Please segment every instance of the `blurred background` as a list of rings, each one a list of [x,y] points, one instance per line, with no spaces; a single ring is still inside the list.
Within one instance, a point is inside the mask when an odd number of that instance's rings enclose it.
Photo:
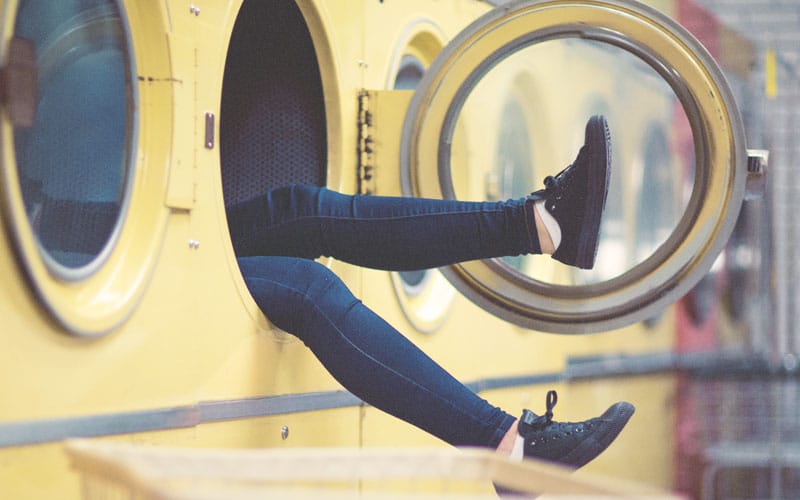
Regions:
[[[681,490],[700,494],[702,478],[693,471],[703,453],[713,467],[705,473],[706,497],[729,498],[800,498],[800,385],[797,378],[800,347],[800,301],[798,253],[800,246],[800,223],[796,215],[800,206],[800,181],[797,176],[800,150],[800,2],[793,0],[697,0],[698,9],[681,17],[681,22],[701,39],[716,58],[724,57],[723,65],[743,114],[750,147],[770,149],[770,166],[766,197],[745,203],[732,239],[714,270],[682,301],[686,326],[682,340],[690,351],[707,342],[706,346],[752,354],[750,363],[743,358],[708,369],[699,369],[684,379],[677,414],[686,416],[679,430],[678,481]],[[725,51],[724,25],[750,40],[753,52]]]

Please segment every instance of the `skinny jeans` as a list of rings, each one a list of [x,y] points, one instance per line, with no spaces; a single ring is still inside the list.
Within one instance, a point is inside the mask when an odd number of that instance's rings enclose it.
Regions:
[[[495,448],[516,419],[476,395],[353,295],[335,274],[314,259],[324,255],[365,267],[394,271],[427,269],[469,260],[540,252],[531,206],[524,199],[501,202],[480,202],[373,196],[345,195],[314,186],[294,185],[274,190],[228,208],[229,227],[239,266],[248,288],[261,310],[272,323],[302,340],[337,381],[363,401],[424,430],[454,446],[478,446]]]

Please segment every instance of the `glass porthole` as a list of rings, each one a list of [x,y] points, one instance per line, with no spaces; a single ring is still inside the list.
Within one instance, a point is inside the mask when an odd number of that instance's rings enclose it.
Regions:
[[[414,90],[424,74],[425,68],[422,62],[417,57],[407,54],[402,57],[400,64],[394,83],[394,90]]]
[[[485,174],[492,171],[499,186],[507,157],[498,153],[499,143],[513,139],[514,133],[486,134],[517,122],[519,137],[529,137],[533,184],[571,164],[583,142],[583,127],[591,114],[605,113],[612,131],[613,172],[608,194],[609,203],[595,269],[585,272],[557,266],[544,256],[543,265],[530,266],[499,259],[467,262],[443,268],[443,272],[459,291],[481,307],[520,326],[561,333],[581,333],[618,328],[653,316],[687,291],[708,271],[731,231],[743,198],[747,157],[742,123],[728,86],[714,60],[688,32],[660,12],[630,0],[522,0],[490,11],[459,34],[432,63],[413,96],[404,122],[400,158],[402,188],[405,194],[425,197],[476,200],[487,199]],[[521,88],[524,121],[504,111],[513,88]],[[521,74],[529,75],[527,83],[515,84]],[[648,128],[654,122],[662,130]]]
[[[6,77],[12,79],[5,99],[9,105],[0,116],[0,202],[21,269],[42,307],[49,311],[58,328],[77,335],[94,336],[108,333],[123,324],[137,307],[152,276],[167,226],[169,207],[165,204],[172,136],[173,91],[167,41],[163,36],[163,11],[157,2],[138,2],[125,5],[119,0],[8,0],[2,12],[0,47]]]
[[[634,257],[635,262],[642,261],[667,240],[685,208],[689,199],[682,199],[683,187],[689,192],[691,184],[690,170],[693,162],[682,164],[679,170],[675,170],[676,158],[670,146],[667,133],[661,125],[655,124],[647,128],[642,146],[639,186],[635,224],[637,245]]]
[[[32,126],[15,126],[13,132],[13,146],[21,192],[29,223],[45,260],[52,272],[62,278],[73,279],[84,276],[97,266],[114,241],[129,192],[134,124],[131,62],[126,35],[119,6],[113,1],[92,0],[55,2],[48,0],[24,0],[19,3],[13,37],[32,41],[35,49],[38,78],[35,120]]]

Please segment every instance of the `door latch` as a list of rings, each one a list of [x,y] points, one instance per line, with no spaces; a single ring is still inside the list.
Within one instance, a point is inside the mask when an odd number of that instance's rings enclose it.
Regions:
[[[745,200],[751,200],[762,199],[766,191],[769,150],[747,150],[748,155],[746,184],[745,191]]]
[[[30,127],[34,126],[37,103],[37,87],[38,73],[36,61],[35,45],[32,40],[16,37],[9,40],[6,65],[0,69],[0,102],[7,111],[9,119],[13,126],[24,127]]]

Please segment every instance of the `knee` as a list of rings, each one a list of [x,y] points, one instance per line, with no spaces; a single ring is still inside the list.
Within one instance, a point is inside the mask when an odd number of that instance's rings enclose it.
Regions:
[[[247,285],[262,311],[275,325],[299,337],[307,343],[307,337],[319,330],[318,322],[335,322],[342,318],[357,300],[338,276],[325,266],[312,260],[289,258],[270,258],[269,266],[258,264],[263,259],[240,259],[240,265]]]
[[[302,260],[302,266],[301,277],[297,284],[303,295],[308,307],[312,306],[326,308],[349,304],[355,298],[339,276],[325,266],[313,260]]]
[[[316,186],[303,184],[292,184],[287,186],[276,188],[267,193],[267,198],[274,209],[296,216],[303,215],[309,215],[313,213],[318,200],[319,194],[322,188]]]

